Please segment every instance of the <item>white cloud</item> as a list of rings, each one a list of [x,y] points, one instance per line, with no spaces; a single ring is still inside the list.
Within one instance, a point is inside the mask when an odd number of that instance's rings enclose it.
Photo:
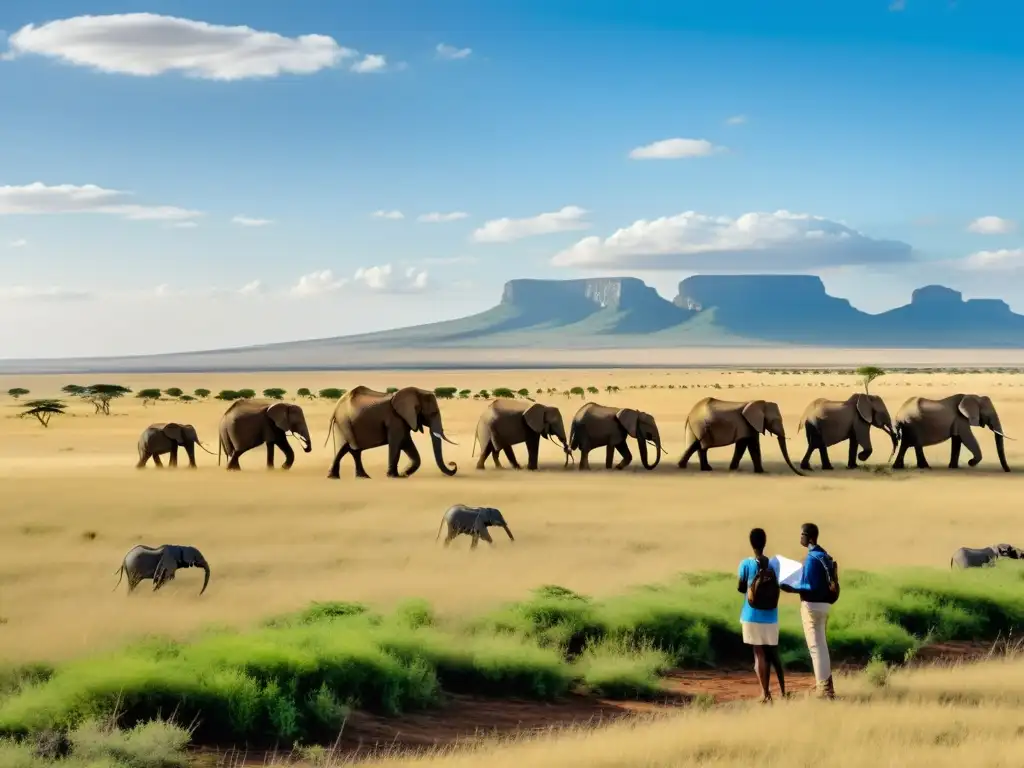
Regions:
[[[387,66],[387,61],[385,56],[377,54],[366,54],[364,58],[354,64],[350,68],[352,72],[362,74],[382,72],[386,70]]]
[[[401,272],[397,272],[390,264],[365,268],[359,268],[354,275],[354,281],[373,291],[399,293],[417,292],[425,290],[428,284],[428,272],[410,267]]]
[[[1007,234],[1016,230],[1016,222],[996,216],[985,216],[974,219],[967,228],[970,232],[978,234]]]
[[[725,121],[727,125],[738,125],[746,123],[748,119],[746,115],[741,115],[730,116],[726,121]]]
[[[633,159],[675,159],[707,156],[724,150],[724,147],[719,147],[704,139],[670,138],[635,148],[629,152],[629,157]]]
[[[17,186],[0,186],[0,215],[90,213],[100,213],[118,215],[131,220],[148,220],[181,221],[188,220],[201,216],[201,212],[173,206],[146,206],[120,202],[131,194],[90,184],[80,186],[69,184],[48,186],[38,181],[27,185]]]
[[[467,47],[462,49],[442,43],[436,45],[436,51],[439,58],[447,60],[458,60],[467,58],[472,54],[472,49]]]
[[[294,296],[300,297],[321,295],[337,291],[350,281],[346,278],[337,278],[331,270],[327,270],[316,271],[300,277],[296,285],[292,287],[290,293]]]
[[[1024,266],[1024,248],[1004,249],[993,251],[981,251],[970,254],[963,262],[963,268],[970,270],[985,271],[1014,271]]]
[[[583,220],[588,212],[581,207],[570,205],[553,212],[543,213],[533,217],[517,219],[505,218],[487,221],[472,233],[472,239],[478,242],[509,242],[528,237],[589,228],[590,223]]]
[[[258,295],[263,294],[265,290],[261,280],[254,280],[241,287],[238,291],[239,294],[246,296]]]
[[[404,219],[404,215],[401,211],[395,210],[386,211],[384,210],[378,210],[372,213],[373,217],[391,220],[399,220]]]
[[[28,246],[28,242],[26,238],[21,238],[9,242],[8,247],[13,248],[22,248]]]
[[[236,215],[231,219],[232,223],[247,227],[262,227],[273,223],[273,220],[261,218],[254,218],[243,215]]]
[[[892,263],[912,260],[912,248],[905,243],[872,239],[843,224],[821,217],[779,210],[773,213],[749,212],[734,219],[726,216],[711,216],[691,211],[652,220],[639,220],[603,239],[597,236],[586,237],[553,257],[552,263],[558,266],[655,270],[718,269],[728,271],[785,271],[845,265]]]
[[[227,26],[150,13],[121,14],[72,17],[39,25],[27,24],[8,38],[8,59],[27,54],[41,55],[107,73],[152,76],[178,70],[190,77],[226,81],[291,74],[311,74],[357,56],[358,51],[340,46],[331,36],[315,34],[288,37],[243,26]]]
[[[58,286],[35,287],[25,286],[0,286],[0,298],[7,300],[42,301],[67,301],[82,300],[92,298],[93,294],[88,291],[70,289]]]
[[[467,218],[469,214],[461,211],[455,211],[450,213],[432,212],[418,216],[418,221],[426,223],[441,223],[459,220]]]

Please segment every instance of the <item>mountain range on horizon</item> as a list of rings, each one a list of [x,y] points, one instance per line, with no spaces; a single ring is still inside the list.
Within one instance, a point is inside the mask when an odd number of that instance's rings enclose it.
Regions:
[[[506,282],[499,303],[477,314],[441,322],[355,335],[190,352],[117,357],[52,360],[0,360],[0,372],[37,372],[85,370],[232,370],[362,365],[379,358],[402,359],[401,350],[462,351],[465,360],[473,350],[575,350],[788,347],[903,349],[1024,349],[1024,315],[1014,314],[1007,303],[998,299],[963,299],[962,293],[940,285],[926,285],[913,291],[910,303],[875,315],[855,308],[848,300],[829,295],[819,277],[811,275],[694,275],[679,282],[678,295],[670,302],[637,277],[622,277],[557,280],[517,279]],[[422,362],[429,362],[430,352],[421,352]]]

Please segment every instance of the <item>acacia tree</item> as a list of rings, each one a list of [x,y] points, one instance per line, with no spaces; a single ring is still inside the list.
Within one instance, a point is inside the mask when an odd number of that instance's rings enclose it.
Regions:
[[[7,394],[14,399],[17,400],[21,397],[30,393],[29,389],[21,388],[12,388],[8,390]]]
[[[866,394],[869,394],[869,386],[872,381],[882,376],[886,375],[886,370],[873,366],[863,366],[856,369],[856,374],[861,377],[865,390]]]
[[[44,399],[30,401],[21,406],[25,409],[19,415],[20,419],[29,416],[35,416],[39,422],[44,427],[48,427],[49,420],[55,414],[60,415],[65,414],[66,404],[59,400]]]
[[[182,389],[175,387],[164,390],[164,392],[167,396],[175,399],[179,398],[184,394]]]
[[[438,387],[434,389],[435,396],[440,399],[453,399],[456,395],[458,391],[457,387]]]
[[[242,398],[241,393],[233,390],[221,390],[215,397],[215,399],[231,402]]]
[[[238,395],[243,399],[250,399],[254,398],[256,394],[255,390],[246,388],[247,389],[243,389],[237,390]]]
[[[210,389],[199,388],[193,391],[194,396],[201,399],[207,399],[211,393]]]
[[[110,401],[121,397],[132,392],[130,388],[119,385],[111,384],[96,384],[84,388],[84,390],[78,395],[94,404],[97,413],[110,414]]]
[[[319,391],[319,398],[327,400],[339,400],[346,392],[346,390],[342,388],[324,388]]]
[[[263,390],[263,396],[269,399],[279,400],[283,399],[284,395],[286,394],[286,390],[282,388],[269,388]]]
[[[578,395],[582,400],[584,397],[584,391],[583,387],[578,386],[570,388],[569,392],[573,395]]]
[[[492,395],[497,398],[507,398],[514,399],[516,394],[509,388],[503,387],[499,387],[492,390]]]
[[[307,399],[314,399],[315,397],[309,388],[304,387],[297,389],[296,394],[299,398],[300,397]]]
[[[156,388],[149,388],[138,391],[135,398],[142,399],[144,407],[151,403],[159,400],[162,394],[160,389]]]

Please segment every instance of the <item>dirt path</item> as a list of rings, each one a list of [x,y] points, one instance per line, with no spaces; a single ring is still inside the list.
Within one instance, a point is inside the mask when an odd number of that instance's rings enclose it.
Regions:
[[[666,711],[691,704],[699,696],[710,696],[709,703],[719,704],[760,698],[760,688],[751,669],[728,668],[702,671],[676,670],[663,677],[665,696],[653,701],[616,701],[574,693],[554,702],[453,695],[438,709],[395,717],[387,717],[361,712],[351,713],[335,749],[350,758],[383,752],[406,752],[471,743],[494,736],[540,732],[554,728],[605,724],[621,718]],[[929,664],[970,660],[988,655],[994,647],[989,643],[946,643],[921,649],[914,664]],[[260,751],[245,752],[234,749],[201,749],[203,763],[221,766],[263,766],[270,763],[275,753]],[[790,671],[786,673],[787,690],[797,695],[814,690],[814,681],[811,673]],[[772,687],[777,693],[777,685],[773,678]]]

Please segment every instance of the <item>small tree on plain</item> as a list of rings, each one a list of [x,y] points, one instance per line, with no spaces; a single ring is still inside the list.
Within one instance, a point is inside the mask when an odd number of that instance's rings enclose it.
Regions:
[[[24,410],[19,415],[20,419],[29,416],[34,416],[44,428],[47,427],[50,419],[53,415],[60,415],[65,414],[66,404],[59,400],[44,399],[46,400],[35,400],[24,403],[23,406]]]
[[[530,390],[527,388],[520,388],[516,394],[520,397],[525,399],[530,397]]]
[[[149,388],[138,391],[136,394],[136,398],[142,400],[144,407],[151,403],[159,400],[162,394],[160,389],[156,388]]]
[[[299,388],[296,392],[296,396],[308,399],[313,399],[315,397],[309,388],[302,387],[304,388]]]
[[[393,394],[399,391],[397,387],[389,387],[385,390],[387,394]]]
[[[110,414],[110,402],[132,392],[130,388],[114,384],[96,384],[86,387],[81,396],[94,404],[97,413]]]
[[[175,399],[179,398],[184,394],[182,389],[175,387],[164,390],[164,392],[167,396]]]
[[[265,398],[277,400],[282,400],[286,394],[286,390],[282,388],[266,388],[262,393]]]
[[[255,390],[251,389],[241,389],[237,391],[240,397],[244,399],[250,399],[255,398],[256,394]]]
[[[182,402],[188,404],[195,401],[197,399],[193,396],[184,394],[178,399]]]
[[[346,390],[342,388],[326,388],[320,390],[318,394],[321,399],[330,400],[339,400],[346,392]]]
[[[197,388],[193,393],[195,397],[201,399],[205,399],[209,397],[211,393],[210,389],[201,388]]]
[[[872,381],[886,374],[886,370],[873,366],[863,366],[856,369],[856,374],[861,377],[866,393],[869,394],[869,386]]]
[[[515,399],[515,393],[509,388],[504,387],[500,387],[492,390],[493,397],[498,398],[508,398]]]
[[[456,395],[458,391],[456,387],[436,387],[434,391],[435,396],[440,399],[453,399]]]
[[[468,399],[472,395],[472,391],[468,389],[461,389],[458,394],[460,399]]]
[[[242,399],[241,393],[233,390],[222,390],[214,397],[216,399],[229,402]]]
[[[488,390],[482,388],[476,395],[481,399],[489,399],[491,396]]]
[[[587,388],[587,392],[591,394],[598,394],[599,390],[596,386],[588,386]]]
[[[570,389],[570,394],[574,395],[578,395],[583,400],[585,393],[583,387],[577,386]]]
[[[16,400],[23,396],[30,394],[30,390],[23,388],[12,388],[7,391],[9,396]]]

